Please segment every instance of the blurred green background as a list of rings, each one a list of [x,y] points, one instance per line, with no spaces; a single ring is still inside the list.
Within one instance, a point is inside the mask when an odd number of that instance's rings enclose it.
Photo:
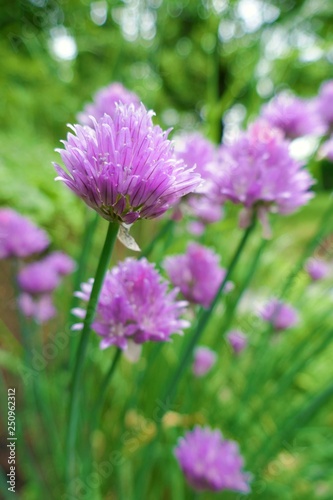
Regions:
[[[293,0],[270,1],[254,0],[169,0],[90,1],[86,0],[2,0],[0,12],[1,39],[0,44],[1,73],[0,78],[3,98],[0,103],[1,132],[0,173],[0,203],[12,205],[48,227],[56,241],[59,234],[75,232],[81,227],[83,207],[64,187],[54,182],[54,172],[50,162],[60,160],[54,150],[67,132],[66,124],[75,122],[77,114],[98,88],[118,80],[138,94],[146,106],[155,109],[158,123],[176,130],[202,128],[212,140],[219,142],[223,125],[227,133],[255,117],[261,104],[277,91],[288,87],[301,96],[314,96],[323,80],[332,77],[333,47],[333,13],[331,1]]]

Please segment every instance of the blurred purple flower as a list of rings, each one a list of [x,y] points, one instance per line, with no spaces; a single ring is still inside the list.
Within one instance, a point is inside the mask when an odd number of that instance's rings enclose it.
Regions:
[[[220,430],[212,430],[208,428],[195,427],[192,431],[186,433],[184,437],[180,438],[175,449],[175,455],[184,474],[190,486],[195,490],[200,491],[204,490],[217,491],[230,490],[245,493],[250,493],[250,485],[251,475],[243,471],[244,462],[239,450],[238,444],[233,441],[224,440]]]
[[[328,128],[332,130],[333,124],[333,80],[330,80],[323,83],[320,88],[318,97],[315,100],[318,112],[321,118]]]
[[[325,132],[325,127],[319,116],[317,109],[312,100],[302,99],[287,93],[280,93],[267,104],[263,106],[261,113],[262,118],[275,127],[281,130],[288,139],[294,139],[308,134],[319,135]]]
[[[70,274],[74,271],[76,265],[73,259],[63,252],[59,251],[56,251],[49,254],[45,257],[44,262],[47,262],[50,266],[52,268],[60,275],[64,276]]]
[[[127,105],[132,104],[136,107],[140,107],[140,100],[138,96],[124,87],[121,83],[115,82],[99,90],[94,96],[93,103],[86,105],[83,112],[78,114],[78,119],[80,124],[85,125],[93,126],[93,121],[91,120],[91,116],[98,120],[106,114],[114,118],[116,111],[116,104],[121,103]]]
[[[13,210],[8,208],[2,208],[0,211],[0,259],[10,257],[27,257],[33,254],[41,252],[49,245],[49,239],[46,232],[36,226],[30,221]]]
[[[22,268],[19,272],[17,277],[19,285],[22,291],[31,294],[43,294],[52,292],[60,283],[60,275],[44,258],[43,260],[31,263]]]
[[[193,303],[202,305],[204,307],[208,308],[215,296],[226,274],[226,270],[220,267],[219,260],[219,256],[210,249],[196,243],[190,243],[185,254],[171,256],[166,258],[163,265],[172,283],[179,288],[185,299]],[[229,291],[232,284],[228,283],[225,291]]]
[[[319,156],[322,158],[325,158],[332,162],[333,162],[333,137],[331,137],[326,141],[324,142],[320,148],[319,152]]]
[[[213,366],[216,362],[217,356],[215,352],[207,347],[202,346],[198,346],[194,351],[194,355],[193,372],[196,377],[201,377],[208,373]]]
[[[276,331],[281,331],[285,330],[294,326],[299,322],[299,318],[298,313],[292,306],[276,299],[273,299],[267,303],[263,309],[261,316],[265,321],[269,322]]]
[[[36,322],[41,324],[47,322],[55,316],[57,312],[52,302],[51,296],[47,294],[43,294],[39,296],[32,296],[26,293],[24,293],[19,296],[19,307],[22,312],[26,317],[30,317],[34,318]]]
[[[74,271],[75,263],[69,256],[62,252],[52,252],[42,259],[38,261],[28,264],[19,271],[17,278],[21,290],[27,293],[35,295],[49,293],[51,292],[59,286],[61,276],[69,274]]]
[[[199,236],[203,234],[205,230],[205,225],[204,223],[199,221],[200,220],[191,220],[187,225],[187,229],[190,234],[197,236]]]
[[[240,218],[240,227],[248,227],[255,212],[263,225],[265,237],[269,237],[270,229],[267,218],[268,212],[277,212],[284,215],[292,213],[305,204],[313,197],[313,193],[308,191],[314,181],[307,170],[303,169],[300,164],[289,155],[289,143],[283,139],[281,132],[264,121],[258,121],[231,144],[222,146],[220,152],[220,161],[221,171],[219,181],[220,193],[222,197],[236,204],[242,204],[244,208]]]
[[[168,282],[163,279],[153,265],[145,259],[137,260],[129,258],[108,272],[105,279],[97,307],[97,314],[92,326],[96,333],[102,337],[100,347],[103,349],[115,344],[122,349],[127,349],[130,341],[140,345],[147,341],[168,341],[172,333],[182,333],[183,329],[189,326],[189,322],[179,318],[185,309],[186,302],[176,300],[178,289],[168,291]],[[81,285],[81,292],[77,292],[76,296],[86,301],[89,301],[93,281]],[[86,312],[83,308],[77,308],[72,311],[78,317],[84,320]],[[81,329],[83,324],[76,324],[73,329]]]
[[[200,176],[196,174],[181,161],[175,159],[171,143],[167,138],[168,132],[163,132],[159,126],[154,126],[152,122],[153,112],[145,109],[143,105],[136,109],[133,105],[117,105],[113,118],[106,115],[98,121],[94,120],[93,128],[76,125],[72,127],[75,134],[68,134],[67,141],[63,141],[66,149],[58,150],[69,173],[68,175],[59,165],[55,164],[59,177],[70,189],[107,220],[131,224],[139,218],[151,219],[160,216],[181,197],[196,189],[201,183]]]
[[[248,341],[246,335],[242,332],[238,330],[233,330],[233,331],[228,332],[227,339],[233,350],[235,354],[239,354],[242,351],[247,347]]]
[[[182,208],[205,223],[210,223],[215,222],[221,219],[223,214],[220,199],[216,197],[215,190],[216,163],[217,153],[214,145],[199,132],[183,134],[175,138],[175,154],[177,158],[181,160],[190,167],[195,166],[195,172],[200,174],[203,182],[194,192],[182,200]]]
[[[324,261],[313,258],[311,258],[306,262],[305,269],[313,281],[317,281],[322,279],[326,277],[328,273],[329,269],[328,264]]]

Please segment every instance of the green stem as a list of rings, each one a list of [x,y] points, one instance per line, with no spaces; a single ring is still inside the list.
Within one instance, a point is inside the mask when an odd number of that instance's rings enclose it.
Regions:
[[[264,249],[267,244],[267,240],[262,240],[258,248],[255,252],[254,257],[248,268],[248,272],[244,280],[241,285],[237,290],[237,294],[234,298],[233,302],[227,307],[226,312],[221,331],[224,333],[228,330],[233,320],[235,311],[244,293],[248,288],[251,281],[256,271],[262,254]],[[216,339],[220,342],[220,336]]]
[[[287,295],[297,275],[302,268],[307,258],[309,258],[320,243],[325,234],[329,232],[330,228],[330,224],[332,217],[332,209],[333,211],[332,203],[329,203],[329,205],[324,213],[318,226],[318,228],[315,234],[308,243],[304,251],[292,270],[285,281],[285,282],[279,295],[281,299]]]
[[[266,435],[263,445],[257,453],[256,468],[262,468],[274,457],[284,443],[293,439],[299,429],[303,429],[304,425],[308,424],[311,420],[329,399],[331,399],[333,395],[333,385],[332,383],[318,395],[313,398],[310,402],[306,402],[303,407],[292,413],[285,421],[286,422],[283,426],[279,425],[280,431],[271,439],[267,439]]]
[[[97,227],[98,222],[100,218],[99,214],[95,213],[94,212],[94,216],[88,220],[87,227],[85,232],[77,265],[78,266],[74,276],[73,285],[74,291],[79,290],[80,285],[84,280],[84,272],[87,266],[88,259],[92,244],[94,234]],[[70,336],[69,351],[70,356],[69,363],[71,369],[73,368],[75,359],[75,352],[77,344],[77,338],[74,336]],[[71,301],[69,312],[71,323],[74,317],[71,312],[76,306],[78,301],[77,297],[73,293]]]
[[[289,388],[296,375],[315,359],[317,359],[317,356],[326,349],[326,348],[332,341],[333,332],[329,330],[323,338],[323,339],[315,349],[309,352],[306,352],[307,342],[303,341],[302,345],[297,345],[289,359],[293,360],[295,361],[291,364],[291,368],[285,372],[278,382],[274,390],[270,390],[269,394],[267,394],[251,418],[252,422],[257,423],[260,416],[264,410],[269,410],[274,402],[280,401],[284,394],[285,396],[285,391]],[[319,333],[319,328],[317,332],[312,332],[310,337],[311,339],[315,338],[315,333]],[[263,376],[264,381],[267,381],[268,377],[267,376]],[[301,357],[300,356],[305,350],[305,355]]]
[[[142,387],[145,381],[149,379],[152,369],[155,368],[154,364],[160,352],[163,347],[163,342],[157,342],[153,347],[147,358],[147,364],[146,369],[141,371],[136,378],[132,389],[130,397],[127,399],[122,411],[121,420],[124,422],[127,411],[131,408],[135,408],[138,404],[138,399],[139,399]]]
[[[101,386],[100,390],[96,399],[96,401],[90,424],[90,430],[89,435],[97,428],[99,422],[100,416],[108,389],[111,380],[121,356],[122,350],[118,348],[117,349],[109,369],[105,376]]]
[[[83,474],[86,475],[90,473],[89,467],[93,460],[92,439],[93,432],[97,429],[99,424],[102,411],[108,389],[114,372],[121,357],[122,349],[117,348],[109,369],[104,378],[101,384],[100,389],[93,406],[93,410],[90,414],[90,418],[88,422],[88,434],[91,444],[91,446],[86,454],[85,453],[83,468]]]
[[[86,315],[79,345],[77,350],[76,359],[72,380],[70,396],[69,412],[68,429],[66,443],[66,468],[67,480],[69,481],[74,477],[75,471],[75,450],[79,412],[79,396],[85,356],[88,344],[90,330],[95,315],[95,311],[105,275],[110,262],[111,256],[115,242],[119,227],[117,223],[110,222],[95,277],[93,286],[87,308]]]
[[[246,229],[233,257],[226,274],[211,304],[209,309],[201,311],[195,331],[192,335],[178,366],[178,368],[171,381],[168,387],[163,400],[166,404],[170,405],[175,395],[178,383],[186,369],[192,357],[193,350],[201,337],[225,287],[233,272],[244,249],[249,237],[255,226],[255,221],[253,221],[251,225]]]

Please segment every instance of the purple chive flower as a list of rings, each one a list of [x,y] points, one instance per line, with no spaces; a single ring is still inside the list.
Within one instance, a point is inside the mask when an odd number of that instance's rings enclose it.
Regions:
[[[78,114],[79,124],[93,126],[93,121],[91,120],[91,116],[98,120],[106,114],[113,118],[116,113],[116,104],[121,103],[127,105],[132,104],[136,107],[140,107],[140,100],[138,96],[124,87],[121,83],[115,82],[101,89],[94,95],[94,99],[92,104],[87,104],[85,107],[83,112]]]
[[[320,135],[326,130],[321,120],[313,101],[302,99],[287,93],[280,93],[267,104],[263,106],[261,116],[269,123],[273,126],[281,130],[287,138],[294,139],[305,135],[316,134]]]
[[[163,132],[159,126],[154,126],[152,122],[153,112],[145,109],[143,105],[136,109],[133,105],[117,105],[113,118],[105,114],[98,122],[94,119],[92,128],[78,125],[71,127],[75,135],[69,133],[67,141],[63,141],[65,150],[58,150],[67,169],[67,174],[58,164],[54,164],[61,180],[88,205],[109,221],[116,221],[130,224],[139,218],[151,219],[160,216],[181,197],[196,189],[201,182],[200,176],[196,174],[181,161],[175,159],[171,143],[167,138],[169,132]]]
[[[58,287],[60,283],[60,277],[71,273],[74,269],[74,261],[69,256],[62,252],[52,252],[43,259],[27,265],[19,271],[17,279],[21,290],[27,293],[35,295],[49,293]]]
[[[26,293],[24,293],[19,296],[19,307],[22,312],[26,317],[33,318],[36,322],[41,324],[46,322],[53,318],[56,314],[56,310],[53,304],[51,296],[48,294],[43,294],[37,297]]]
[[[233,330],[228,333],[227,338],[227,339],[235,354],[239,354],[241,352],[247,347],[248,341],[246,335],[242,332],[238,330]]]
[[[241,227],[249,227],[254,211],[263,224],[265,236],[269,237],[270,230],[267,218],[268,212],[277,212],[284,215],[292,213],[310,200],[314,195],[308,190],[314,182],[308,171],[302,168],[300,163],[293,159],[289,153],[288,142],[284,140],[279,130],[271,127],[267,122],[258,121],[230,145],[221,147],[220,156],[221,172],[219,182],[221,196],[236,204],[242,204],[244,208],[240,220]]]
[[[103,349],[115,344],[122,349],[127,349],[131,343],[141,344],[147,341],[168,341],[171,334],[177,333],[181,334],[183,329],[189,327],[189,322],[179,318],[185,309],[186,301],[176,301],[177,289],[168,292],[168,282],[163,279],[153,265],[145,259],[137,260],[129,258],[107,273],[98,303],[96,317],[92,327],[102,338],[100,346]],[[88,302],[93,282],[91,281],[82,285],[81,291],[75,294],[80,298]],[[84,320],[86,310],[79,308],[75,308],[72,313]],[[82,324],[74,325],[74,329],[82,329]]]
[[[194,351],[194,355],[193,372],[196,377],[201,377],[208,373],[215,363],[216,363],[217,357],[216,353],[207,347],[202,346],[198,346]]]
[[[70,274],[74,271],[75,267],[75,263],[73,259],[63,252],[56,251],[49,254],[45,257],[44,262],[47,262],[59,275],[64,276]]]
[[[179,288],[185,299],[193,303],[202,305],[204,307],[208,308],[215,296],[224,278],[226,273],[225,269],[221,268],[219,262],[219,256],[210,249],[196,243],[190,243],[185,254],[168,257],[164,260],[164,267],[172,283]],[[226,286],[226,291],[230,290],[231,282]]]
[[[205,230],[205,224],[202,222],[198,220],[191,220],[187,225],[187,229],[189,233],[195,235],[195,236],[199,236],[203,234]]]
[[[319,154],[321,158],[325,158],[332,162],[333,162],[333,137],[331,137],[326,141],[324,142],[320,148],[319,153]]]
[[[330,80],[323,83],[320,88],[319,94],[315,101],[317,107],[318,113],[323,121],[329,129],[332,129],[333,123],[333,80]]]
[[[281,331],[285,330],[294,326],[298,323],[299,319],[298,313],[293,307],[288,304],[273,298],[270,302],[268,302],[261,313],[261,317],[266,321],[269,322],[276,331]]]
[[[13,210],[8,208],[2,208],[0,211],[0,258],[17,257],[24,258],[36,253],[42,252],[49,244],[49,239],[46,232],[36,226],[30,221]]]
[[[22,291],[31,294],[42,294],[49,293],[59,286],[60,282],[60,275],[47,261],[41,260],[27,265],[20,270],[17,277],[19,285]]]
[[[200,174],[203,182],[197,190],[183,200],[183,205],[184,211],[200,219],[205,223],[211,223],[220,220],[222,216],[222,209],[220,199],[215,195],[216,157],[217,153],[213,144],[198,132],[183,134],[175,138],[175,154],[177,158],[184,161],[187,166],[195,166],[195,172]]]
[[[236,442],[225,440],[219,430],[214,430],[207,428],[195,427],[194,430],[188,432],[178,441],[178,445],[175,449],[175,455],[184,474],[190,486],[195,490],[200,491],[204,490],[217,491],[230,490],[245,493],[250,493],[250,485],[251,475],[243,471],[244,462]]]
[[[306,262],[305,269],[313,281],[317,281],[322,279],[326,277],[328,273],[329,269],[328,264],[324,261],[312,258]]]

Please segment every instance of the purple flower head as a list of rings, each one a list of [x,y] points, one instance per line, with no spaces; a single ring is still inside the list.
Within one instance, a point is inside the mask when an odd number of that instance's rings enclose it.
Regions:
[[[36,322],[41,324],[46,322],[53,318],[56,314],[56,310],[53,304],[51,296],[47,294],[44,294],[37,297],[31,295],[26,293],[24,293],[19,296],[19,306],[22,312],[25,316],[30,318],[34,318]]]
[[[215,363],[216,363],[217,357],[216,353],[207,347],[202,346],[198,346],[194,351],[194,355],[193,372],[196,377],[201,377],[208,373]]]
[[[94,103],[86,105],[83,112],[78,114],[79,124],[93,126],[93,121],[91,120],[91,116],[98,120],[106,114],[114,118],[116,111],[116,104],[121,103],[127,105],[132,104],[136,107],[140,107],[140,99],[136,94],[126,89],[121,83],[116,82],[99,90],[94,96]]]
[[[94,119],[92,128],[76,125],[72,127],[75,135],[69,133],[67,141],[63,141],[65,150],[58,150],[67,169],[67,174],[58,164],[54,164],[61,180],[88,205],[109,221],[116,221],[130,224],[139,218],[151,219],[160,216],[181,197],[196,189],[201,182],[200,176],[196,174],[181,161],[175,159],[171,143],[167,138],[169,132],[163,132],[159,126],[154,126],[152,122],[153,112],[145,109],[143,105],[136,109],[133,105],[117,105],[113,118],[105,114],[98,122]]]
[[[219,262],[219,256],[210,249],[196,243],[190,243],[185,254],[168,257],[164,260],[164,267],[172,283],[179,288],[185,299],[193,303],[202,305],[204,307],[208,308],[213,300],[226,273],[225,269],[221,268]],[[231,282],[227,287],[230,291]]]
[[[137,260],[128,258],[107,273],[98,302],[96,318],[92,326],[96,333],[102,337],[101,348],[105,348],[115,344],[122,349],[127,349],[130,341],[140,345],[147,341],[168,341],[172,333],[182,333],[183,329],[189,326],[188,322],[179,318],[185,309],[186,301],[176,301],[177,289],[168,292],[168,282],[163,279],[153,265],[145,259]],[[81,291],[75,294],[83,300],[89,300],[93,281],[90,282],[82,285]],[[85,310],[77,308],[72,311],[82,320],[85,316]],[[73,327],[77,329],[82,328],[82,323]]]
[[[27,293],[35,295],[49,293],[53,291],[60,283],[60,275],[46,259],[28,264],[19,271],[17,279],[21,290]]]
[[[294,326],[298,323],[299,319],[298,313],[293,307],[288,304],[283,302],[276,299],[272,299],[272,300],[268,302],[261,313],[261,317],[266,321],[270,323],[276,331],[281,331],[285,330]]]
[[[207,428],[195,427],[194,430],[187,432],[184,437],[180,438],[175,449],[175,455],[184,474],[190,486],[195,490],[199,491],[206,490],[215,491],[231,490],[246,493],[250,492],[249,483],[251,479],[251,475],[243,471],[244,462],[236,442],[225,440],[219,430],[214,430]]]
[[[45,257],[44,261],[48,263],[59,275],[64,276],[70,274],[74,271],[75,267],[75,263],[73,259],[63,252],[56,251],[49,254]]]
[[[220,199],[215,193],[216,189],[215,184],[217,153],[214,146],[211,142],[198,132],[183,134],[175,138],[175,153],[177,158],[184,161],[187,166],[195,166],[195,172],[200,174],[203,182],[195,192],[191,194],[182,201],[185,205],[185,210],[205,223],[211,223],[220,220],[222,216],[222,209]]]
[[[319,152],[319,156],[322,158],[325,158],[332,162],[333,162],[333,137],[331,136],[328,140],[324,142],[320,148]]]
[[[269,123],[273,126],[281,130],[287,138],[292,139],[311,134],[321,134],[326,130],[321,120],[313,101],[302,99],[287,93],[280,93],[267,104],[263,106],[261,116]]]
[[[41,252],[49,245],[49,239],[46,232],[36,226],[30,221],[13,210],[8,208],[2,208],[0,211],[0,258],[15,257],[27,257],[33,254]]]
[[[319,94],[315,102],[317,107],[318,112],[321,118],[330,130],[333,125],[333,80],[329,80],[322,84],[320,89]]]
[[[239,354],[241,352],[246,348],[248,343],[247,338],[244,334],[244,333],[238,330],[233,330],[228,333],[227,338],[227,339],[235,354]]]
[[[242,204],[244,209],[241,215],[241,226],[246,227],[250,224],[254,210],[262,223],[267,237],[269,232],[267,217],[268,211],[277,212],[284,215],[292,213],[311,199],[314,194],[308,191],[310,187],[314,182],[308,171],[302,168],[300,164],[289,155],[289,143],[284,140],[279,130],[271,127],[267,122],[258,121],[230,145],[221,147],[220,154],[221,173],[219,183],[221,196],[236,204]]]
[[[326,277],[328,273],[329,269],[328,264],[324,261],[313,258],[311,258],[306,262],[305,269],[313,281],[317,281],[322,279]]]

